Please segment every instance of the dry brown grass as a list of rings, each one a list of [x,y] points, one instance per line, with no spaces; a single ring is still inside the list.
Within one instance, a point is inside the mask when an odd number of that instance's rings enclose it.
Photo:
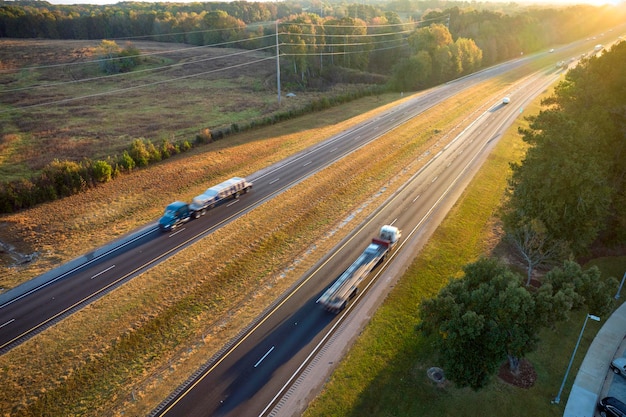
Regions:
[[[369,212],[426,159],[417,158],[428,148],[434,153],[444,142],[440,140],[443,135],[470,122],[463,115],[489,92],[503,88],[496,81],[465,92],[357,152],[220,230],[84,309],[11,351],[0,358],[0,378],[5,389],[0,394],[1,413],[23,410],[19,415],[35,415],[41,407],[53,407],[59,414],[112,415],[144,415],[255,317]],[[51,206],[58,210],[53,219],[25,235],[32,238],[31,245],[41,244],[42,230],[49,230],[52,236],[46,237],[47,247],[60,258],[70,256],[91,237],[96,237],[96,245],[110,239],[112,233],[121,234],[158,216],[164,205],[151,192],[155,175],[163,185],[173,182],[158,198],[168,201],[175,198],[187,199],[206,186],[207,180],[249,173],[329,135],[345,129],[353,120],[345,124],[255,141],[240,136],[240,143],[216,144],[183,161],[171,161],[132,176],[112,189],[98,189],[63,204],[54,203],[38,209],[40,214],[50,213]],[[136,355],[123,361],[113,359],[121,343],[165,316],[169,319],[161,327],[166,337],[175,340],[170,344],[160,339],[152,351],[136,351]],[[13,231],[19,233],[21,224],[30,224],[25,213],[11,218]],[[99,208],[104,200],[111,209],[88,218],[90,203]],[[98,372],[97,382],[79,384],[86,372]],[[355,217],[339,231],[337,226],[352,213]],[[67,236],[63,249],[53,248],[54,242]],[[186,304],[183,316],[176,314],[181,304]],[[62,224],[75,218],[69,231]]]
[[[13,261],[5,258],[2,266],[7,268],[0,272],[0,288],[9,289],[80,254],[86,253],[134,229],[157,219],[169,202],[179,199],[188,201],[211,185],[234,175],[244,176],[249,174],[339,132],[379,111],[396,96],[390,96],[359,100],[340,113],[331,109],[316,114],[270,127],[247,132],[201,147],[185,155],[165,161],[146,170],[138,170],[87,192],[14,214],[0,216],[0,240],[14,246],[22,253],[38,253],[36,261],[30,264],[9,268]],[[377,105],[382,107],[373,110]]]

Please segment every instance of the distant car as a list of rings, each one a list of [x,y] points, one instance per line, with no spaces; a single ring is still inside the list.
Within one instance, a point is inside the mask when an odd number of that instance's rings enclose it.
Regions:
[[[625,377],[626,377],[626,359],[625,357],[621,357],[615,359],[611,362],[610,367],[613,371],[615,374],[619,374]]]
[[[614,397],[606,397],[599,401],[597,407],[601,416],[604,417],[626,417],[626,404]]]
[[[554,51],[553,47],[552,49],[549,50],[549,53],[553,53]]]
[[[502,101],[503,104],[509,104],[510,102],[510,98],[508,97],[504,97]]]

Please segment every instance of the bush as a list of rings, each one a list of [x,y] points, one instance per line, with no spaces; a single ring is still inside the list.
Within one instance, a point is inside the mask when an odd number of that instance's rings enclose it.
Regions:
[[[136,164],[134,160],[127,151],[124,151],[119,161],[119,166],[123,169],[130,172],[131,171],[135,168]]]
[[[106,161],[98,160],[93,163],[92,167],[93,177],[95,181],[101,183],[105,183],[111,180],[113,170],[110,164]]]
[[[144,141],[140,139],[135,139],[131,145],[130,150],[126,153],[132,158],[135,163],[136,167],[143,167],[147,166],[151,158],[150,152],[146,148]]]
[[[210,129],[206,128],[202,129],[196,136],[196,143],[199,144],[204,144],[212,142],[213,139],[213,135]]]
[[[184,140],[180,146],[180,150],[181,152],[185,152],[191,149],[192,146],[191,145],[188,140]]]
[[[161,144],[160,151],[161,155],[163,159],[166,159],[175,154],[179,153],[179,148],[167,140],[164,139]]]
[[[158,162],[162,160],[162,156],[160,150],[156,148],[154,144],[152,142],[146,141],[145,143],[146,151],[148,152],[149,158],[148,162]]]
[[[84,171],[85,171],[81,165],[75,162],[54,160],[44,168],[43,173],[49,180],[52,184],[58,195],[62,197],[74,194],[86,188],[86,181],[84,175]]]

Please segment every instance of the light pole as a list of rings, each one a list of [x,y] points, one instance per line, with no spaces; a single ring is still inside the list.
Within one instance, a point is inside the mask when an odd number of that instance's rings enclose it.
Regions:
[[[552,404],[560,404],[560,397],[562,392],[564,388],[565,383],[571,367],[577,350],[583,335],[584,330],[588,320],[590,318],[595,321],[600,321],[600,318],[598,316],[587,314],[583,325],[577,342],[573,352],[559,391],[556,397],[552,400]]]

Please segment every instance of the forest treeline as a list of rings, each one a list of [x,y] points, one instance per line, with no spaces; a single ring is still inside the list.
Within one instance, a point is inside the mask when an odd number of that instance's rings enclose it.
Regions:
[[[614,310],[619,292],[617,278],[603,276],[597,266],[584,269],[572,260],[587,256],[596,248],[611,249],[622,253],[626,242],[626,167],[623,162],[626,150],[626,43],[622,41],[600,56],[587,58],[565,75],[565,79],[558,84],[553,95],[542,102],[543,111],[529,118],[529,128],[520,130],[529,147],[523,161],[512,165],[513,173],[509,181],[508,198],[501,213],[507,241],[527,267],[526,279],[498,259],[485,257],[464,266],[462,277],[454,276],[436,296],[421,303],[418,331],[430,339],[436,348],[438,359],[453,382],[460,387],[469,386],[477,391],[487,385],[507,358],[511,374],[518,375],[520,361],[539,346],[539,331],[567,319],[570,311],[582,310],[604,318]],[[541,266],[544,274],[533,274],[533,269]]]
[[[626,70],[626,42],[622,41],[600,56],[592,56],[567,72],[564,79],[556,88],[554,95],[541,103],[546,107],[538,115],[530,118],[530,127],[522,132],[523,138],[530,146],[522,163],[513,165],[513,173],[510,183],[510,197],[504,212],[505,227],[526,255],[540,257],[554,248],[552,257],[572,253],[577,256],[584,255],[599,238],[604,245],[612,246],[626,241],[626,133],[626,79],[623,75]]]
[[[0,6],[0,37],[19,38],[76,39],[139,39],[202,45],[218,45],[251,49],[263,48],[276,44],[274,21],[279,20],[281,53],[290,59],[285,71],[298,75],[304,84],[316,78],[328,64],[387,75],[392,74],[396,65],[403,65],[412,60],[424,65],[424,49],[408,40],[415,30],[437,23],[449,29],[451,45],[461,39],[471,40],[481,52],[480,67],[489,66],[517,56],[598,33],[623,22],[624,10],[609,6],[601,7],[582,5],[558,8],[521,7],[513,3],[506,5],[430,1],[396,1],[378,4],[295,2],[224,2],[156,3],[123,2],[112,5],[55,5],[42,1],[1,1]],[[429,54],[454,55],[455,49],[465,49],[464,41],[447,52],[429,50]],[[441,68],[434,64],[432,72],[437,73]],[[435,75],[431,81],[436,82],[442,77]]]

